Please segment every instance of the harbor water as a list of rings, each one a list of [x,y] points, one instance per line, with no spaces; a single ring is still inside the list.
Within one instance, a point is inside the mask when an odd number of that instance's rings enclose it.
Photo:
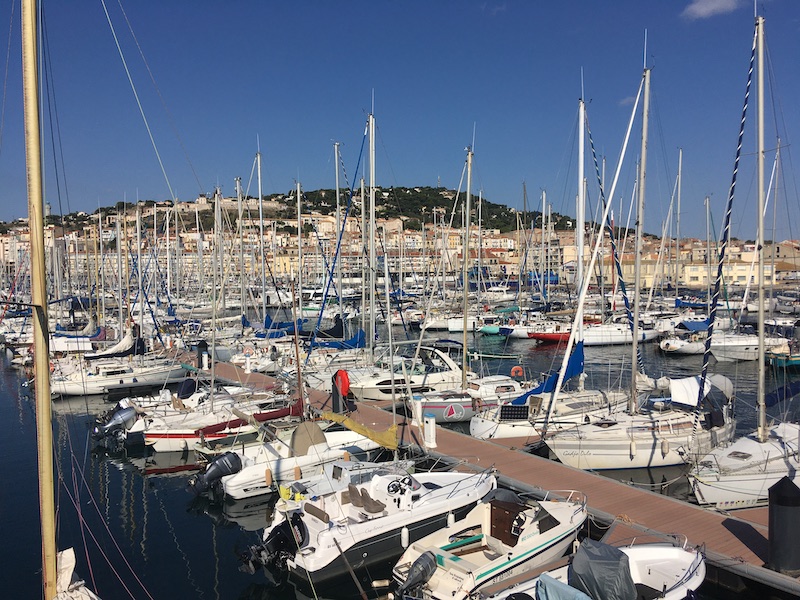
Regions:
[[[184,469],[194,460],[189,455],[112,456],[94,449],[89,434],[96,414],[110,408],[98,397],[54,401],[54,450],[57,470],[58,548],[75,547],[79,574],[104,599],[128,598],[283,599],[312,597],[357,598],[360,591],[347,576],[333,589],[299,589],[272,581],[263,573],[249,574],[240,571],[239,554],[260,539],[260,531],[271,513],[271,502],[261,500],[240,504],[217,505],[195,497],[184,489],[190,473]],[[0,507],[5,542],[0,552],[8,598],[41,598],[41,564],[34,408],[25,373],[12,369],[6,359],[0,370],[0,460],[5,481],[0,488]],[[554,347],[496,337],[469,336],[475,351],[488,355],[509,355],[516,358],[486,360],[485,373],[508,373],[513,365],[521,364],[531,376],[559,367],[560,361]],[[627,387],[631,363],[630,346],[586,348],[586,387]],[[738,428],[743,433],[755,426],[755,363],[716,363],[710,370],[727,375],[735,384]],[[688,487],[681,468],[611,472],[603,474],[658,492],[687,499]],[[641,346],[648,375],[681,377],[699,373],[703,357],[664,357],[654,343]],[[372,598],[387,593],[385,588],[374,589],[370,582],[389,579],[391,564],[361,575],[365,593]],[[747,598],[704,587],[702,598]],[[778,385],[778,376],[768,373],[768,390]]]

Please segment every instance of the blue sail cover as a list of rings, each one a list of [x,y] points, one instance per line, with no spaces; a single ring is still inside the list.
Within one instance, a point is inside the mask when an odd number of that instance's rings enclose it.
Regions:
[[[513,400],[510,404],[515,405],[522,405],[526,404],[528,397],[534,394],[547,393],[551,393],[554,391],[558,381],[558,371],[551,371],[540,385],[530,390]],[[584,345],[582,341],[577,343],[569,359],[564,378],[564,382],[584,372]]]

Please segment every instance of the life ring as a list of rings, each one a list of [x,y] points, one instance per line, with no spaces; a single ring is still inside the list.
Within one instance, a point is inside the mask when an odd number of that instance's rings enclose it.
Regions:
[[[514,377],[522,377],[524,374],[523,366],[517,365],[511,368],[511,376]]]
[[[255,349],[251,346],[245,346],[242,351],[242,353],[246,356],[254,356],[255,354]]]
[[[50,361],[49,364],[49,369],[51,374],[55,372],[55,366],[54,362]]]

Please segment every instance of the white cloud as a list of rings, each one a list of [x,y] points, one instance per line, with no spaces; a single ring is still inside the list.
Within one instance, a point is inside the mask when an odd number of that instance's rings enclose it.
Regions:
[[[732,12],[737,9],[745,6],[747,0],[691,0],[690,4],[686,7],[682,13],[683,17],[691,19],[702,19]]]

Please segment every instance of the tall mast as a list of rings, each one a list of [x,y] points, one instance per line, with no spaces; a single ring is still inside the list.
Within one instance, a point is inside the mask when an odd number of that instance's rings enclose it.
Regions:
[[[343,234],[341,230],[340,186],[339,177],[339,142],[334,143],[336,169],[335,172],[335,181],[336,189],[335,193],[336,199],[336,217],[335,221],[336,227],[336,234],[334,240],[334,249],[340,249],[339,239],[343,239]],[[333,259],[336,261],[336,273],[337,291],[339,300],[338,305],[339,316],[343,320],[342,283],[341,256],[337,256]]]
[[[462,360],[462,389],[466,389],[467,385],[467,365],[468,353],[467,349],[468,335],[468,306],[469,284],[469,266],[470,262],[469,251],[470,225],[471,197],[472,162],[473,154],[472,147],[467,148],[467,179],[465,205],[464,213],[465,219],[463,250],[462,272],[463,304],[462,302],[463,320],[463,337]]]
[[[763,17],[757,17],[756,23],[757,29],[757,169],[758,195],[758,224],[757,239],[758,265],[758,338],[759,351],[757,393],[758,406],[757,423],[757,433],[759,442],[765,442],[767,438],[765,402],[765,377],[766,369],[763,355],[764,351],[765,335],[764,329],[765,325],[764,290],[764,257],[763,253],[764,237],[764,207],[765,203],[764,184],[765,175],[764,166],[764,23]]]
[[[578,148],[578,193],[576,211],[576,248],[577,252],[575,286],[575,290],[581,290],[584,275],[585,211],[585,195],[586,185],[584,168],[585,154],[585,104],[582,97],[579,101]],[[578,327],[577,336],[579,342],[583,339],[583,329],[582,306],[578,305],[578,310],[581,314],[577,320]]]
[[[375,297],[376,281],[376,264],[377,260],[376,251],[376,209],[375,204],[376,188],[375,141],[375,123],[374,114],[369,114],[369,151],[370,161],[369,220],[368,236],[369,242],[369,290],[370,298],[369,329],[367,333],[370,351],[370,360],[374,360],[374,343],[376,327],[376,301]]]
[[[636,221],[634,281],[634,288],[633,292],[634,304],[632,330],[632,370],[631,391],[628,403],[628,409],[632,414],[636,408],[637,398],[638,350],[639,322],[641,307],[641,265],[642,239],[644,223],[644,205],[649,112],[650,76],[650,69],[644,68],[644,87],[641,155],[638,178],[638,191]]]
[[[301,185],[299,181],[296,184],[297,206],[297,233],[298,255],[297,293],[298,318],[302,319],[303,315],[303,262],[302,243],[303,239],[302,228],[302,214]]]
[[[681,198],[682,174],[682,148],[679,148],[678,176],[677,187],[676,227],[676,245],[675,268],[675,284],[676,298],[678,295],[678,286],[680,273],[681,251],[680,226]]]
[[[241,314],[246,315],[245,303],[246,293],[246,281],[244,269],[244,251],[243,228],[243,211],[241,177],[235,177],[235,183],[237,200],[238,218],[237,224],[238,228],[239,258],[240,290]]]
[[[263,200],[262,189],[261,156],[259,143],[256,156],[257,166],[259,220],[260,258],[261,256],[261,287],[262,309],[261,315],[262,323],[266,323],[266,304],[267,300],[266,279],[266,266],[264,240]],[[281,303],[280,295],[278,290],[276,290],[278,304]],[[273,232],[272,240],[274,241],[275,237]]]
[[[49,600],[56,596],[56,574],[55,513],[53,470],[52,421],[50,392],[47,305],[45,270],[42,176],[38,90],[37,51],[37,5],[35,0],[23,0],[21,7],[24,108],[24,117],[31,258],[31,288],[32,302],[36,317],[34,321],[34,368],[37,427],[39,494],[42,546],[42,570],[44,599]]]

